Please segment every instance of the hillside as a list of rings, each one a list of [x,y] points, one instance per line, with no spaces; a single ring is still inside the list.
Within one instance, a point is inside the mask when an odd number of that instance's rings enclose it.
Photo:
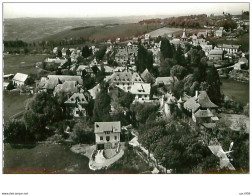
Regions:
[[[31,42],[39,40],[66,30],[79,27],[92,26],[97,26],[102,25],[119,23],[121,24],[133,22],[137,22],[138,20],[131,18],[75,18],[17,18],[13,19],[4,19],[4,40],[8,41],[9,40],[14,40],[18,39],[27,42]]]
[[[143,34],[157,29],[161,27],[161,24],[142,25],[138,23],[131,23],[129,24],[118,24],[108,25],[98,26],[80,27],[66,30],[58,33],[54,35],[49,36],[43,39],[45,41],[59,41],[65,39],[77,39],[81,38],[93,40],[94,39],[98,41],[104,41],[109,39],[114,40],[116,40],[114,39],[120,36],[121,40],[125,40],[134,36],[144,35]]]

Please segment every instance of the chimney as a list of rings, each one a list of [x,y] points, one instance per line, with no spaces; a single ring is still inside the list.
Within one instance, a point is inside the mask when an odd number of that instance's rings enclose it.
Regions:
[[[195,93],[196,98],[198,98],[198,90],[196,90]]]

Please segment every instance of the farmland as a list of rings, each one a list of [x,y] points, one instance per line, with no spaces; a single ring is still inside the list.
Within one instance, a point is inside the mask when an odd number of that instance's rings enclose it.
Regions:
[[[25,95],[21,95],[17,92],[11,92],[5,91],[3,92],[4,108],[3,112],[4,116],[4,120],[5,122],[9,120],[9,118],[15,114],[20,113],[18,112],[24,111],[25,107],[25,104],[26,100],[30,98],[32,96]]]
[[[227,79],[222,79],[221,81],[222,83],[221,88],[221,92],[225,95],[229,96],[232,99],[238,102],[243,104],[244,105],[248,103],[249,101],[249,84]]]
[[[83,38],[92,40],[94,39],[98,41],[102,41],[110,39],[114,40],[118,37],[119,37],[123,40],[125,39],[129,39],[135,36],[143,35],[144,34],[157,29],[160,28],[160,24],[142,25],[138,23],[131,23],[129,24],[108,25],[98,26],[92,26],[88,28],[75,28],[67,30],[58,33],[47,37],[43,40],[54,41],[58,41],[67,38],[67,39],[74,38],[72,39],[83,37]]]
[[[4,55],[4,71],[3,69],[4,74],[14,74],[18,72],[28,74],[36,73],[37,71],[35,64],[37,62],[41,62],[48,56],[46,55],[41,55],[37,54],[39,55]]]

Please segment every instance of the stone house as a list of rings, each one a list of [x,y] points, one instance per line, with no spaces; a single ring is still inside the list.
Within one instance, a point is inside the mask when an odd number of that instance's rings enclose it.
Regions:
[[[121,126],[121,122],[119,121],[115,121],[113,122],[95,122],[94,127],[95,136],[96,146],[97,150],[99,150],[115,148],[119,145],[120,141]]]

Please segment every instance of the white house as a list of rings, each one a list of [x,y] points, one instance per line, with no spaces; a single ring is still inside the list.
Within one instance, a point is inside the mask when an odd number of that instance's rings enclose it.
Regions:
[[[135,100],[133,101],[138,102],[142,102],[149,101],[150,99],[150,93],[151,87],[150,83],[134,83],[131,88],[130,92],[134,95],[135,95]]]
[[[20,73],[16,73],[16,74],[13,78],[13,82],[14,86],[21,86],[25,85],[25,81],[27,80],[28,76],[27,74]]]
[[[97,150],[108,149],[112,148],[116,148],[120,142],[121,124],[121,122],[120,121],[117,121],[113,122],[95,122],[94,126],[95,138],[96,142],[96,146]]]

